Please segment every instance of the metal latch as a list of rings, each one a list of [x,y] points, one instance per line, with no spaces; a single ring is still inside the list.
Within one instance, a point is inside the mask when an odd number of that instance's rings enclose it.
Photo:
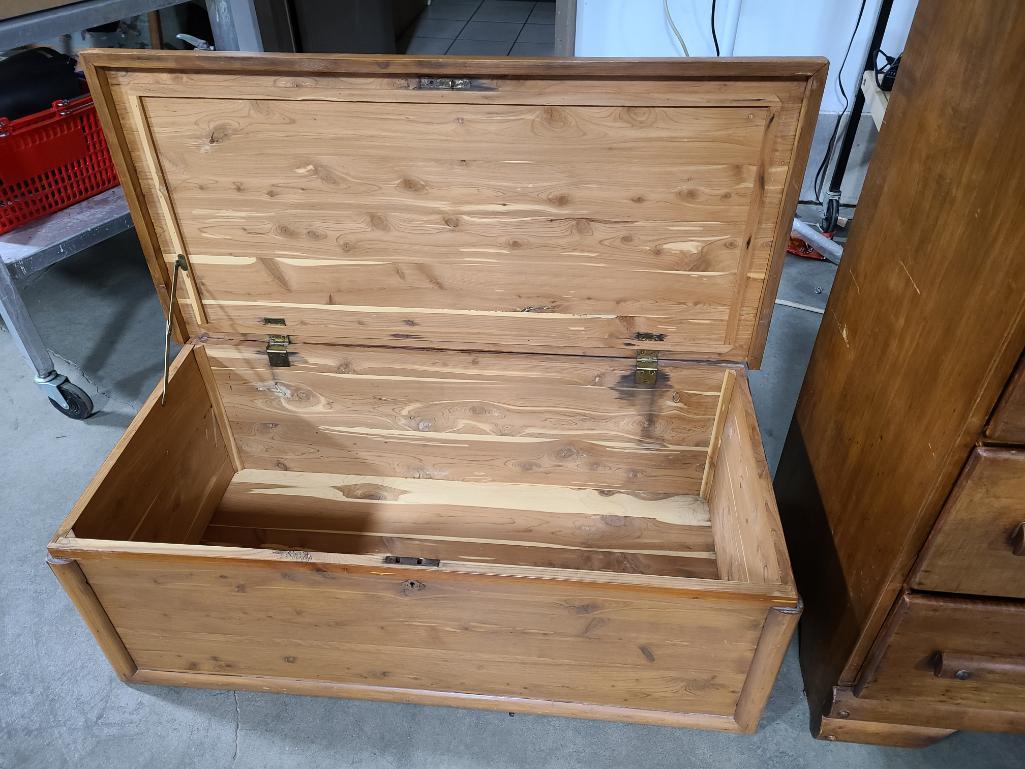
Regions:
[[[414,565],[434,567],[440,566],[440,560],[438,559],[389,555],[384,557],[384,563],[388,564],[407,565]]]
[[[640,385],[652,385],[656,383],[658,371],[658,352],[650,350],[638,350],[636,354],[635,373],[635,384]]]
[[[425,90],[468,90],[472,88],[473,82],[470,78],[437,77],[421,76],[418,81],[417,88]]]
[[[412,85],[415,89],[422,90],[474,91],[492,91],[496,90],[494,85],[476,78],[462,78],[427,76],[420,76]]]
[[[290,337],[286,335],[268,335],[267,340],[266,351],[270,367],[290,367],[290,361],[287,347],[290,343]]]

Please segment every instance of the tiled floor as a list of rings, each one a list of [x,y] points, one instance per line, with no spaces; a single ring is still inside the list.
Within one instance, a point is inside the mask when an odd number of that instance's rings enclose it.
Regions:
[[[548,56],[554,55],[554,36],[555,4],[554,0],[433,0],[417,21],[415,31],[405,53],[414,54]]]

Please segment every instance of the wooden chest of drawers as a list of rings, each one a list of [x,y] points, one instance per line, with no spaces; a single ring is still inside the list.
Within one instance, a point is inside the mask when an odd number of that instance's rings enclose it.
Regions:
[[[825,69],[822,60],[622,62],[94,52],[84,59],[158,290],[186,346],[171,369],[165,401],[155,392],[50,545],[51,563],[120,674],[131,681],[388,699],[745,731],[754,730],[800,611],[744,373],[761,355]]]
[[[1020,52],[1025,44],[1025,7],[1008,6],[1009,14],[995,18],[988,3],[920,3],[852,231],[827,308],[776,479],[777,496],[806,609],[801,630],[801,658],[816,734],[824,738],[906,745],[924,745],[959,729],[1025,731],[1025,364],[1025,257],[1020,246],[1021,190],[1025,184],[1025,101],[990,96],[1025,91]],[[958,61],[974,62],[967,78]]]

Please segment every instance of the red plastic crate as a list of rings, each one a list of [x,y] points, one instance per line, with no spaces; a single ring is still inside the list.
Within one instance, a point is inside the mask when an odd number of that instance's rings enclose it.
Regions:
[[[11,121],[0,117],[0,235],[25,223],[62,209],[116,186],[118,179],[96,113],[91,96],[87,94],[71,100],[58,101],[49,109]]]

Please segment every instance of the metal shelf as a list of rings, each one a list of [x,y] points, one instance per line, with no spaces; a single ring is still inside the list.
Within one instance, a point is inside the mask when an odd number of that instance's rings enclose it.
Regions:
[[[119,187],[0,236],[0,315],[19,349],[35,371],[35,381],[47,397],[66,415],[79,419],[88,417],[93,407],[88,395],[55,370],[52,358],[37,330],[18,291],[17,281],[130,228],[132,224],[124,196]],[[22,15],[0,21],[0,51],[55,38],[107,23],[176,5],[184,0],[85,0],[72,4]],[[205,0],[216,46],[220,50],[262,50],[252,0]]]
[[[131,227],[127,204],[120,188],[116,188],[0,236],[0,315],[17,346],[35,371],[35,381],[46,396],[65,414],[77,419],[86,418],[94,407],[88,395],[55,370],[52,358],[28,312],[15,281],[43,269]]]
[[[58,262],[82,250],[131,228],[132,224],[126,201],[121,188],[117,187],[0,236],[0,262],[7,267],[12,279],[18,280]]]
[[[67,5],[23,15],[0,21],[0,50],[5,50],[50,39],[140,14],[179,4],[183,0],[84,0]]]

